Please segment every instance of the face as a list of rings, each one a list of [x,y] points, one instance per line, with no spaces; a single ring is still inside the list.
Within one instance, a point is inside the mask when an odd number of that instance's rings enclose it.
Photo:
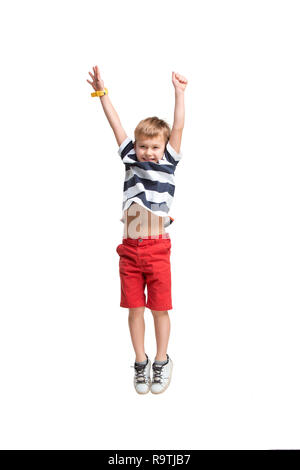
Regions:
[[[143,138],[142,137],[135,142],[134,146],[138,161],[152,161],[156,163],[163,157],[165,149],[165,139],[161,135],[151,138],[147,137]]]

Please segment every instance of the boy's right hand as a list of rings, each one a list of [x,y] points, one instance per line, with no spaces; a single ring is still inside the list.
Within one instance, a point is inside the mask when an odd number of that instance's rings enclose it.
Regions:
[[[90,71],[89,73],[93,80],[93,82],[92,82],[88,80],[87,81],[93,88],[96,91],[104,91],[104,83],[102,79],[101,78],[99,69],[97,65],[94,68],[93,66],[94,76]]]

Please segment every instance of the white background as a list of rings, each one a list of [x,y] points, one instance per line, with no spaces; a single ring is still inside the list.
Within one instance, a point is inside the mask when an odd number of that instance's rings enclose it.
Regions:
[[[52,1],[2,2],[0,14],[1,58],[1,142],[0,207],[1,213],[0,446],[6,449],[223,449],[300,448],[299,309],[300,254],[299,199],[299,127],[300,121],[299,16],[298,1],[156,1]],[[128,327],[128,311],[120,306],[119,257],[115,250],[122,238],[121,210],[124,168],[117,153],[118,147],[98,98],[91,98],[88,72],[97,63],[112,101],[129,137],[140,120],[154,114],[173,123],[174,91],[171,79],[173,70],[187,77],[189,82],[185,92],[186,118],[181,150],[184,155],[176,170],[176,192],[171,214],[176,220],[168,229],[172,240],[172,288],[171,333],[168,352],[175,363],[171,385],[164,394],[140,396],[134,391],[132,367],[135,358]],[[152,361],[156,352],[152,314],[147,308],[145,349]]]

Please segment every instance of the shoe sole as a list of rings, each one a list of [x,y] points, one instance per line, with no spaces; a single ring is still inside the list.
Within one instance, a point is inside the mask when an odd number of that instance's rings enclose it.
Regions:
[[[149,393],[151,386],[151,376],[150,378],[150,384],[148,390],[145,392],[139,392],[135,387],[135,378],[133,382],[134,382],[134,386],[135,390],[138,394],[144,395],[148,393]],[[150,371],[151,369],[152,365],[149,359],[150,365]]]
[[[170,359],[171,368],[170,369],[170,376],[168,381],[164,389],[158,392],[155,392],[151,390],[151,387],[150,390],[153,395],[154,394],[160,394],[166,391],[170,384],[172,375],[173,367],[173,363]]]

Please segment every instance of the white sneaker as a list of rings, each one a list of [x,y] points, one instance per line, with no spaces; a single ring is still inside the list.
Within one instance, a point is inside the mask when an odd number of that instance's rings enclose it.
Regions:
[[[150,370],[151,372],[151,362],[146,353],[147,360],[147,364],[145,365],[138,364],[135,362],[134,366],[130,366],[135,369],[134,384],[135,389],[137,393],[141,394],[145,394],[149,392],[150,391],[151,383]]]
[[[154,362],[152,368],[153,366],[153,377],[151,387],[151,392],[155,394],[157,394],[161,393],[165,391],[169,385],[171,380],[173,365],[173,363],[167,353],[167,357],[168,361],[165,365],[161,365]]]

